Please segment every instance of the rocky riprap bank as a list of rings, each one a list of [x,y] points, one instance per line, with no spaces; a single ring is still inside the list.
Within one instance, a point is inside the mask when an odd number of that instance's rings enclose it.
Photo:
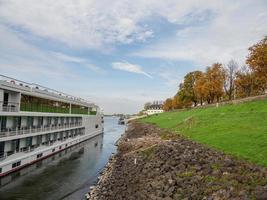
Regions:
[[[109,163],[103,172],[97,184],[89,193],[90,199],[95,200],[137,200],[144,199],[161,200],[182,199],[187,200],[192,199],[202,199],[213,200],[230,199],[243,200],[248,199],[267,200],[267,169],[241,161],[205,146],[163,130],[152,125],[136,122],[132,122],[123,136],[118,143],[118,153],[111,158]]]

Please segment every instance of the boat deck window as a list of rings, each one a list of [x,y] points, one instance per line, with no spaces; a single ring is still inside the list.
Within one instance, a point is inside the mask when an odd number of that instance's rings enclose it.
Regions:
[[[17,162],[12,164],[12,168],[13,168],[17,167],[21,165],[21,161],[19,161]]]
[[[43,156],[43,154],[41,153],[39,154],[37,154],[37,158],[39,158]]]

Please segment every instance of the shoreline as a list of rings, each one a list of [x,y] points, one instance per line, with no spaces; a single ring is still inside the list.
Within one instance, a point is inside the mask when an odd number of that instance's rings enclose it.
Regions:
[[[195,142],[152,125],[133,121],[129,125],[125,132],[117,143],[118,149],[117,153],[112,156],[102,172],[96,185],[90,188],[90,191],[87,196],[89,200],[116,199],[163,199],[167,200],[176,199],[214,199],[218,200],[223,199],[252,199],[263,200],[267,198],[267,172],[266,168],[260,167],[242,160],[238,160],[230,156],[201,144]]]

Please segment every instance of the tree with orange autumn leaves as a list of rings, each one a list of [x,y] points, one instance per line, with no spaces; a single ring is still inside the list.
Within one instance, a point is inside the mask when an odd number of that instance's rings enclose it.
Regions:
[[[246,62],[251,69],[254,77],[255,79],[255,84],[258,90],[260,90],[260,92],[265,92],[265,91],[267,87],[267,35],[265,38],[258,43],[249,48],[249,54],[247,59]]]
[[[172,100],[173,99],[170,98],[166,99],[163,105],[163,109],[166,111],[171,110],[173,108],[172,105]]]
[[[172,98],[168,98],[164,103],[163,110],[168,111],[174,109],[178,109],[200,105],[213,103],[228,100],[263,94],[267,91],[267,35],[265,38],[256,44],[249,48],[249,54],[246,61],[247,66],[245,66],[239,69],[238,64],[232,59],[228,64],[224,66],[220,63],[215,63],[208,67],[205,72],[197,71],[190,72],[185,75],[183,82],[179,85],[179,89],[176,95]]]

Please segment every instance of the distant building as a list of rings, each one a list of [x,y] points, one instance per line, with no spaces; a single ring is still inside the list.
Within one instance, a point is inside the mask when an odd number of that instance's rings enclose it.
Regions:
[[[151,115],[160,113],[164,112],[163,110],[163,106],[162,102],[153,102],[153,104],[149,105],[145,111],[145,112],[147,115]]]

